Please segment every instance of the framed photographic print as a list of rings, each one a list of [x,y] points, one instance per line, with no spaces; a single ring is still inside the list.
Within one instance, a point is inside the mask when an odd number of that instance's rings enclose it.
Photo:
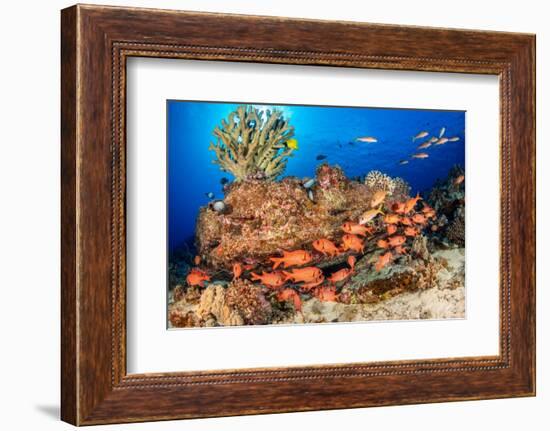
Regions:
[[[534,35],[79,5],[62,12],[62,420],[80,425],[526,396],[535,394],[535,246]]]

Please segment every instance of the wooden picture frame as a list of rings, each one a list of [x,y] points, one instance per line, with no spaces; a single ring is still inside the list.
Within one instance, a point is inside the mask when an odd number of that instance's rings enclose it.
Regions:
[[[62,49],[62,203],[62,366],[61,417],[66,422],[81,425],[361,407],[526,396],[535,395],[535,35],[371,24],[78,5],[62,11],[61,43]],[[125,90],[125,64],[131,56],[387,69],[492,74],[500,77],[501,165],[500,355],[492,357],[468,357],[390,362],[299,367],[128,375],[126,371],[125,272]]]

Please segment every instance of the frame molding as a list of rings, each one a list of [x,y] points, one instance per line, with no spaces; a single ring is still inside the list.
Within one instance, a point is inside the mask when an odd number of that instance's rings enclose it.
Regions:
[[[245,16],[159,10],[77,5],[62,11],[62,331],[62,419],[76,425],[358,407],[535,395],[535,66],[535,39],[533,35]],[[126,59],[131,56],[431,71],[492,74],[500,76],[501,132],[501,207],[500,356],[257,369],[126,375],[125,193]]]

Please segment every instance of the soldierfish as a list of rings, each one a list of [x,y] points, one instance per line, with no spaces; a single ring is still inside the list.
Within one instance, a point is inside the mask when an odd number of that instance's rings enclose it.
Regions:
[[[363,253],[364,251],[364,246],[363,242],[360,238],[355,235],[351,234],[346,234],[342,237],[343,245],[343,249],[344,251],[348,250],[352,250],[356,252],[360,252]]]
[[[323,274],[319,268],[315,267],[306,267],[304,268],[298,268],[291,271],[283,271],[286,280],[291,280],[294,282],[304,282],[308,283],[319,279]]]
[[[387,249],[389,246],[388,242],[386,240],[380,239],[377,242],[377,246],[380,248]]]
[[[393,247],[395,247],[404,244],[406,241],[406,237],[401,235],[397,235],[388,238],[388,244]]]
[[[259,280],[263,284],[267,287],[274,288],[282,286],[286,281],[286,277],[280,272],[276,272],[268,273],[262,272],[262,275],[259,275],[251,271],[251,277],[253,281]]]
[[[398,214],[404,214],[405,207],[405,203],[403,202],[395,202],[391,207],[392,211]]]
[[[380,205],[385,199],[388,193],[387,191],[383,190],[378,190],[380,191],[375,192],[371,200],[371,208],[374,208]]]
[[[337,300],[336,290],[334,286],[328,287],[330,286],[323,286],[325,287],[320,287],[315,290],[314,294],[317,299],[323,302],[336,302]]]
[[[406,247],[400,246],[399,246],[395,247],[395,249],[396,253],[400,254],[403,255],[401,254],[406,254],[407,252],[407,251]]]
[[[348,256],[347,261],[348,264],[352,270],[354,269],[356,262],[357,259],[353,255],[349,255],[351,256]]]
[[[389,224],[386,226],[387,234],[390,235],[394,234],[397,230],[397,226],[394,224]]]
[[[368,223],[374,219],[378,214],[383,214],[383,212],[380,207],[377,209],[371,209],[364,212],[359,219],[359,224],[364,225]]]
[[[335,283],[346,280],[351,274],[352,274],[353,270],[349,268],[344,268],[335,272],[328,277],[329,282]]]
[[[298,293],[292,289],[288,288],[281,291],[277,294],[277,299],[280,301],[285,301],[292,300],[294,307],[296,311],[301,311],[302,307],[302,304],[301,299]]]
[[[413,237],[417,236],[419,232],[418,231],[415,227],[407,227],[404,229],[404,233],[406,236]]]
[[[415,141],[416,139],[420,139],[425,137],[428,136],[429,133],[426,131],[422,131],[417,134],[418,135],[413,136],[412,140]]]
[[[376,271],[380,271],[383,268],[389,263],[391,262],[392,258],[393,257],[391,252],[388,252],[384,254],[379,256],[378,260],[375,266]]]
[[[324,282],[325,278],[323,274],[321,274],[318,278],[304,284],[300,285],[300,288],[307,291],[312,289],[313,288],[318,286]]]
[[[204,288],[205,282],[210,280],[210,276],[203,271],[197,268],[193,268],[188,274],[186,278],[186,280],[189,286],[195,286],[197,285]]]
[[[388,214],[384,216],[384,222],[388,224],[395,224],[399,222],[400,220],[400,216],[396,214]]]
[[[283,257],[273,257],[269,259],[274,262],[273,269],[276,269],[281,263],[286,268],[291,266],[298,265],[303,265],[310,262],[313,259],[310,253],[304,250],[296,250],[294,251],[283,251]]]
[[[409,213],[415,206],[418,201],[422,199],[419,194],[418,192],[416,196],[416,197],[408,199],[405,203],[405,209],[404,207],[405,213]]]
[[[426,216],[422,214],[418,213],[412,216],[412,220],[413,222],[418,224],[422,224],[426,223]]]
[[[372,234],[373,230],[372,228],[364,226],[360,224],[351,222],[347,221],[349,222],[345,222],[342,226],[342,229],[345,233],[358,235],[361,236],[367,236],[367,234]]]
[[[401,224],[405,226],[412,226],[413,223],[409,217],[402,217],[400,221]]]
[[[242,267],[240,263],[235,263],[233,266],[233,276],[234,274],[233,280],[238,279],[242,273]]]
[[[335,256],[339,254],[339,248],[331,241],[322,237],[321,239],[315,240],[312,244],[313,248],[321,253],[326,256],[326,255],[331,256]]]

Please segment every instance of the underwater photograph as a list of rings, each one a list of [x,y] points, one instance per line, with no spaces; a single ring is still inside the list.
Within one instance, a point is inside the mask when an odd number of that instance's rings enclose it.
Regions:
[[[167,328],[179,328],[440,319],[465,318],[465,111],[360,107],[167,100],[167,212],[168,224]]]

